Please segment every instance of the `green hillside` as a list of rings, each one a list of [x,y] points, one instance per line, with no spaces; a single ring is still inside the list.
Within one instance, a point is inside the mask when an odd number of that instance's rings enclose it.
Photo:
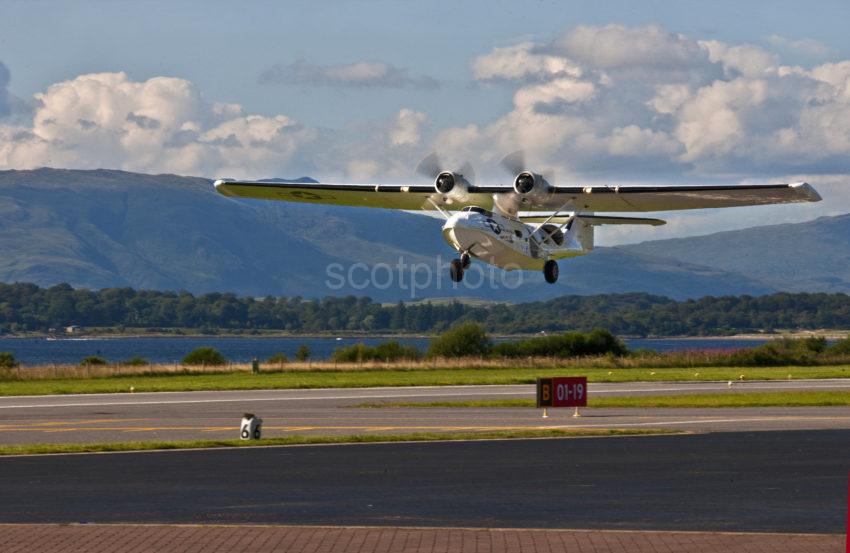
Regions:
[[[692,259],[671,258],[645,244],[640,248],[600,248],[591,255],[561,262],[561,280],[551,287],[536,273],[522,272],[522,284],[513,290],[502,286],[502,270],[491,269],[495,286],[489,286],[491,267],[474,263],[485,272],[484,284],[476,287],[472,277],[456,288],[449,280],[445,266],[438,272],[435,266],[438,256],[445,265],[454,254],[440,237],[440,219],[396,211],[343,208],[230,199],[215,193],[208,179],[167,175],[146,175],[110,170],[88,171],[41,169],[33,171],[0,171],[0,280],[4,282],[32,282],[46,287],[63,282],[92,289],[127,286],[139,289],[186,290],[195,293],[226,291],[255,296],[276,295],[315,297],[354,294],[389,302],[430,297],[462,297],[515,302],[550,298],[568,294],[644,292],[675,298],[701,297],[705,295],[762,294],[784,289],[780,278],[768,281],[753,277],[747,268],[715,263],[715,258],[694,254]],[[367,267],[354,267],[357,280],[339,288],[329,287],[328,267],[336,263],[340,275],[362,261]],[[389,283],[385,269],[377,286],[368,284],[369,269],[383,262],[395,272]],[[418,291],[410,290],[410,269],[419,263]],[[398,260],[404,262],[403,284],[399,285]]]
[[[805,223],[772,225],[717,233],[705,236],[647,242],[627,247],[633,253],[689,263],[709,264],[721,271],[739,273],[773,288],[788,291],[850,292],[850,214],[832,217],[824,217]]]

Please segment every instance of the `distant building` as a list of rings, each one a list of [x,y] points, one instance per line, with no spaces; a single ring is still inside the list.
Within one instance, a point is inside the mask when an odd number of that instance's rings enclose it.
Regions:
[[[73,325],[65,327],[65,330],[66,334],[73,334],[78,333],[82,331],[82,327],[76,325]]]

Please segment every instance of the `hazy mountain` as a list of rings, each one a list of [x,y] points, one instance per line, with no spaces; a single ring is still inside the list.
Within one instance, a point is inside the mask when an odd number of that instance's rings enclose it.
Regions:
[[[647,255],[712,266],[719,270],[742,274],[778,290],[797,291],[850,292],[850,214],[831,217],[823,217],[813,221],[795,224],[782,224],[722,232],[704,236],[646,242],[628,247],[629,251],[639,255]]]
[[[462,296],[514,301],[541,299],[572,293],[643,291],[675,298],[744,293],[761,294],[783,289],[803,289],[805,282],[796,278],[801,271],[762,271],[765,257],[792,258],[804,251],[808,264],[815,264],[816,253],[835,249],[835,240],[820,248],[822,234],[812,230],[812,243],[777,240],[753,263],[759,267],[747,266],[738,248],[758,249],[744,236],[759,229],[743,230],[739,242],[707,237],[674,241],[676,248],[645,243],[633,248],[600,248],[590,255],[561,263],[561,280],[553,286],[544,283],[541,275],[526,272],[507,275],[498,269],[491,272],[496,286],[489,286],[490,267],[476,263],[484,272],[484,285],[475,286],[480,279],[474,273],[458,288],[449,281],[446,268],[434,273],[438,256],[445,264],[455,255],[440,237],[440,219],[394,211],[235,200],[215,194],[210,180],[170,175],[146,175],[110,170],[86,171],[42,169],[0,172],[0,282],[28,281],[47,286],[61,282],[93,288],[124,286],[155,289],[182,289],[194,292],[229,291],[259,296],[271,294],[316,297],[347,294],[368,295],[381,300]],[[416,282],[424,288],[411,293],[411,271],[416,268]],[[337,288],[327,286],[342,281],[350,270],[354,280]],[[705,244],[704,255],[686,243]],[[811,281],[832,284],[820,273]],[[522,284],[515,287],[517,275],[522,276]],[[403,274],[399,283],[399,260]]]

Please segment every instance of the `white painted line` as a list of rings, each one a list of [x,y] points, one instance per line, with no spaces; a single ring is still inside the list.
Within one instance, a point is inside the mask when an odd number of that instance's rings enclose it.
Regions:
[[[147,401],[149,400],[114,402],[78,402],[47,404],[26,404],[0,405],[0,409],[54,408],[73,407],[152,405],[185,404],[198,404],[244,402],[291,401],[330,400],[363,399],[374,399],[448,397],[466,397],[474,395],[515,395],[524,394],[524,392],[467,392],[460,394],[405,394],[383,395],[356,395],[334,396],[284,397],[260,398],[227,398],[159,400]]]
[[[287,389],[225,390],[135,392],[136,396],[160,395],[195,394],[275,393],[288,392],[293,393],[330,392],[344,393],[349,390],[376,391],[449,389],[493,388],[521,388],[525,390],[534,390],[534,384],[472,384],[468,385],[381,386],[372,387]],[[783,380],[761,380],[733,381],[736,387],[774,386],[804,389],[822,387],[850,387],[850,377],[848,378],[796,379],[791,381]],[[647,385],[679,386],[681,390],[692,389],[703,389],[698,387],[716,385],[725,389],[727,381],[668,381],[596,382],[591,384],[595,387],[620,386],[634,385],[634,388],[625,391],[654,391],[655,389],[641,387]],[[123,397],[128,395],[128,391],[111,393],[77,394],[54,394],[19,396],[0,396],[0,401],[7,399],[19,399],[23,397],[30,399],[57,398]],[[619,392],[623,390],[601,390],[605,392]],[[842,383],[837,385],[828,383]]]
[[[326,401],[335,400],[389,399],[400,398],[448,398],[478,396],[527,396],[527,391],[496,392],[487,390],[476,391],[458,390],[459,393],[416,393],[418,388],[396,388],[408,390],[414,393],[352,394],[328,396],[276,397],[216,397],[204,399],[184,399],[136,400],[128,393],[120,394],[105,394],[111,397],[120,396],[124,401],[89,401],[54,403],[23,403],[0,405],[0,409],[28,409],[82,407],[151,405],[198,404],[246,402]],[[701,391],[735,393],[735,386],[731,390],[724,384],[722,387],[702,387],[634,388],[599,390],[588,390],[589,394],[597,395],[634,393],[639,394],[671,392],[688,392]],[[750,385],[745,387],[741,386],[737,388],[739,393],[745,390],[772,390],[801,391],[812,388],[805,387]],[[850,383],[828,386],[832,389],[841,388],[850,388]],[[27,396],[14,398],[19,401],[33,398]],[[93,396],[80,395],[76,397],[89,399]],[[429,387],[428,390],[438,389],[442,387]],[[381,388],[373,388],[369,390],[386,390]],[[828,388],[824,386],[817,386],[813,388]],[[159,393],[151,391],[148,395]]]
[[[329,388],[285,388],[234,390],[195,390],[173,391],[135,392],[136,396],[147,395],[168,395],[185,394],[189,395],[214,394],[257,393],[274,393],[289,392],[300,393],[323,392],[342,392],[354,390],[409,390],[432,389],[448,389],[491,388],[524,388],[534,390],[535,384],[483,384],[473,384],[469,385],[433,385],[411,386],[385,386],[363,387]],[[7,399],[16,399],[22,397],[37,399],[41,398],[100,397],[127,396],[129,392],[115,392],[111,393],[103,393],[53,394],[18,396],[0,396],[0,400]]]
[[[612,428],[650,426],[652,427],[663,426],[699,425],[710,424],[744,423],[761,422],[797,422],[831,420],[839,420],[846,421],[847,417],[814,417],[781,417],[747,418],[711,419],[681,420],[673,421],[654,421],[634,423],[596,424],[563,425],[555,426],[548,426],[544,428],[559,429],[592,428]]]

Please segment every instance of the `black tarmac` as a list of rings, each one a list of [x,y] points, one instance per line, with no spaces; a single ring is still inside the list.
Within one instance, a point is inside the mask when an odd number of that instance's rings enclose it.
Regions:
[[[841,533],[845,530],[850,452],[850,430],[795,430],[638,437],[466,442],[373,444],[14,457],[0,458],[0,522],[109,522],[250,523],[423,526],[811,532]]]

